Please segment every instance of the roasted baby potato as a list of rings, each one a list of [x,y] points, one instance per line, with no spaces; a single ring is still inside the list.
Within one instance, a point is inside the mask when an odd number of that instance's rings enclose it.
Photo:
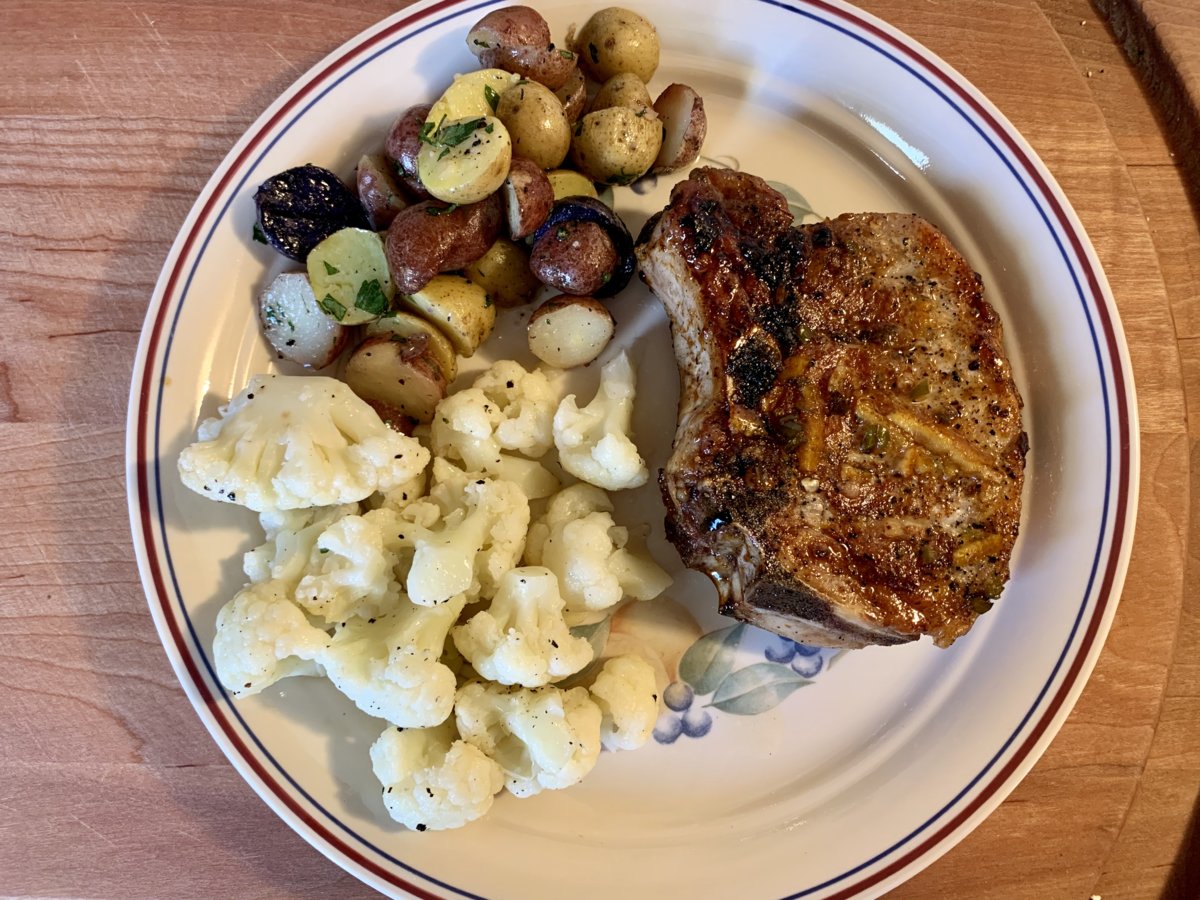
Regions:
[[[598,199],[598,194],[592,181],[585,176],[573,170],[565,169],[557,169],[546,173],[553,192],[553,197],[555,201],[574,196],[583,196]]]
[[[447,120],[424,136],[422,148],[418,156],[418,172],[421,183],[432,196],[449,203],[466,204],[478,202],[498,190],[508,174],[513,148],[508,131],[499,119],[491,116],[479,116],[474,118]]]
[[[325,313],[343,325],[362,324],[386,314],[396,290],[390,277],[383,241],[375,231],[347,227],[335,233],[312,249],[307,258],[308,278],[318,304]]]
[[[579,58],[579,64],[588,76],[601,83],[622,72],[629,72],[638,76],[644,83],[648,83],[658,67],[660,52],[659,38],[654,25],[637,13],[618,7],[608,7],[592,15],[571,42]]]
[[[612,77],[601,86],[590,105],[590,112],[613,107],[627,107],[636,111],[651,108],[653,104],[648,90],[644,82],[634,73],[622,72]]]
[[[443,332],[460,356],[470,357],[490,334],[495,324],[496,308],[485,289],[458,275],[437,275],[419,291],[401,296],[403,303],[425,316]]]
[[[526,81],[515,85],[501,94],[495,113],[507,128],[512,141],[513,153],[531,160],[544,170],[558,166],[566,156],[571,142],[571,128],[561,103],[551,90],[539,83]]]
[[[550,214],[534,236],[534,247],[552,238],[560,242],[566,238],[560,231],[560,226],[575,225],[587,223],[598,225],[607,236],[618,260],[606,276],[601,277],[602,286],[590,292],[597,297],[613,296],[623,290],[631,278],[636,266],[636,260],[632,238],[622,219],[607,205],[599,200],[584,196],[573,196],[555,202]],[[546,251],[552,262],[554,251],[548,247]]]
[[[302,273],[285,273],[276,277],[259,295],[259,316],[264,336],[280,358],[314,369],[324,368],[334,362],[346,344],[350,329],[334,320],[321,309],[306,275]]]
[[[356,180],[359,198],[371,229],[378,231],[386,229],[399,211],[408,205],[402,194],[394,170],[382,154],[372,154],[361,157],[356,170]]]
[[[653,109],[635,110],[624,107],[610,107],[586,114],[576,126],[571,148],[571,158],[576,167],[593,181],[617,185],[627,185],[646,173],[657,158],[662,142],[662,126]]]
[[[427,198],[428,194],[420,183],[417,164],[418,155],[422,145],[420,136],[431,108],[430,104],[422,104],[408,108],[393,124],[385,142],[385,155],[394,165],[400,178],[413,195],[419,199]]]
[[[420,334],[407,338],[388,336],[368,337],[356,348],[347,361],[343,375],[344,381],[358,396],[378,407],[383,407],[421,422],[430,422],[437,405],[447,394],[447,381],[429,348],[428,335]]]
[[[281,253],[297,261],[304,262],[312,248],[338,230],[348,227],[366,227],[367,221],[356,196],[333,172],[310,164],[287,170],[268,179],[259,186],[255,195],[257,223],[265,241]]]
[[[500,68],[540,83],[553,90],[558,88],[566,81],[575,65],[575,55],[568,49],[555,47],[551,40],[550,29],[544,18],[533,8],[518,5],[495,10],[489,13],[468,32],[467,45],[483,66]]]
[[[425,119],[425,132],[439,128],[443,122],[493,115],[496,108],[497,98],[518,80],[518,76],[497,68],[488,68],[455,76],[450,86],[431,107]]]
[[[656,173],[670,172],[692,164],[699,156],[707,128],[703,100],[691,87],[680,84],[671,84],[659,96],[653,105],[663,124],[663,139],[659,153],[651,170]]]
[[[506,217],[510,235],[516,241],[531,234],[544,222],[552,207],[554,199],[553,189],[547,176],[537,164],[522,157],[514,157],[503,186],[503,195]]]
[[[583,112],[587,104],[587,92],[586,79],[583,72],[576,66],[571,72],[564,84],[555,91],[555,96],[560,102],[569,122],[573,125]]]
[[[425,201],[409,207],[397,215],[387,233],[385,249],[393,283],[400,293],[411,294],[421,289],[438,273],[462,269],[485,253],[498,236],[503,219],[502,203],[496,194],[480,202],[466,206],[448,207],[436,201]]]
[[[423,316],[407,312],[397,311],[365,325],[363,329],[364,335],[368,337],[386,336],[405,339],[424,334],[428,339],[428,348],[432,357],[437,363],[448,384],[457,377],[458,366],[456,353],[448,338],[439,329]]]
[[[557,368],[565,369],[590,363],[602,352],[613,336],[615,324],[610,312],[602,303],[590,297],[569,297],[560,295],[545,302],[535,310],[528,323],[527,332],[530,350],[540,361]]]
[[[530,259],[530,269],[541,282],[565,293],[575,295],[589,295],[599,290],[612,279],[619,257],[611,239],[602,227],[594,222],[568,221],[547,230],[534,245]]]
[[[475,284],[483,288],[498,307],[509,308],[524,305],[533,299],[541,284],[530,270],[529,255],[523,246],[504,238],[499,238],[486,253],[463,271],[466,277]]]

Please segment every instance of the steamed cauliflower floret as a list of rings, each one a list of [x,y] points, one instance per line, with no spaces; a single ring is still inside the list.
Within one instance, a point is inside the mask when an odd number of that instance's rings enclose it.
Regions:
[[[429,495],[442,511],[442,517],[435,527],[420,529],[414,525],[415,551],[407,577],[407,590],[412,600],[422,605],[436,605],[462,594],[470,599],[493,596],[502,575],[516,565],[522,553],[530,515],[528,499],[514,483],[482,477],[471,478],[448,462],[437,459],[434,468],[435,486]]]
[[[554,416],[553,435],[562,466],[569,473],[584,481],[607,490],[616,490],[640,487],[648,481],[648,468],[629,435],[635,389],[634,371],[627,354],[623,352],[602,368],[599,388],[593,400],[583,409],[578,408],[574,394],[564,398]]]
[[[247,586],[222,608],[217,615],[213,651],[217,676],[224,687],[239,698],[254,695],[284,677],[321,674],[316,662],[324,651],[329,639],[324,631],[310,624],[304,613],[292,600],[286,585],[271,581]]]
[[[660,712],[659,691],[654,668],[644,659],[636,655],[623,655],[608,659],[590,689],[591,697],[601,710],[601,743],[608,750],[627,750],[640,748],[649,740]]]
[[[408,828],[420,831],[458,828],[485,815],[491,807],[495,795],[504,787],[504,775],[500,766],[476,747],[458,739],[453,721],[431,728],[401,730],[389,727],[369,749],[373,772],[383,787],[382,799],[391,817]]]
[[[517,797],[527,797],[548,789],[562,789],[577,783],[595,766],[600,750],[601,710],[589,697],[587,689],[579,687],[564,691],[553,686],[525,689],[473,682],[460,689],[455,702],[456,723],[463,740],[475,746],[497,762],[504,771],[506,788]]]
[[[490,607],[477,613],[466,623],[451,630],[452,642],[482,677],[507,685],[540,686],[578,672],[592,660],[592,648],[586,639],[572,636],[563,617],[564,606],[555,576],[550,570],[542,567],[515,568],[504,575]]]
[[[429,462],[429,452],[413,439],[387,428],[374,410],[341,382],[325,376],[254,375],[247,387],[220,410],[220,417],[200,423],[197,442],[184,449],[177,462],[180,476],[185,486],[212,499],[239,504],[256,511],[326,506],[361,501],[376,490],[387,491],[415,477]]]
[[[414,477],[384,492],[377,493],[369,498],[366,505],[372,509],[384,508],[398,512],[425,495],[427,474],[423,471]]]
[[[307,571],[295,587],[295,599],[306,611],[332,625],[354,615],[369,617],[393,606],[400,593],[400,585],[393,579],[393,569],[396,559],[388,545],[393,533],[380,528],[380,518],[384,511],[376,511],[363,516],[346,516],[334,522],[318,536],[309,554]]]
[[[534,458],[541,457],[553,444],[553,421],[558,395],[542,371],[526,372],[516,361],[500,361],[480,376],[471,388],[459,391],[439,403],[431,426],[431,443],[436,455],[461,461],[469,472],[482,472],[519,485],[532,500],[550,495],[558,486],[558,480]]]
[[[635,552],[627,546],[628,531],[615,525],[611,515],[612,504],[603,491],[586,484],[577,484],[563,490],[552,499],[545,514],[530,528],[525,551],[526,564],[547,566],[557,577],[570,622],[578,614],[607,610],[628,596],[641,600],[654,598],[670,585],[672,578],[646,554]]]
[[[404,599],[400,600],[395,610],[370,619],[352,618],[336,630],[320,660],[331,682],[363,711],[401,727],[430,727],[445,721],[453,709],[456,685],[455,674],[440,661],[448,633],[464,606],[463,597],[434,608],[419,607]]]
[[[340,506],[290,510],[270,510],[260,513],[259,519],[267,540],[264,544],[247,552],[243,558],[243,570],[252,584],[272,580],[285,584],[289,592],[293,591],[307,571],[311,555],[320,535],[336,521],[358,512],[358,504],[344,504]]]

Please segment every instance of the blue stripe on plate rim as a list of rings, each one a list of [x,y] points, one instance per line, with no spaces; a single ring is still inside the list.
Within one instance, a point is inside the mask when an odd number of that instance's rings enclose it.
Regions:
[[[1021,151],[1020,145],[1013,143],[1001,118],[985,103],[979,103],[962,88],[965,81],[945,64],[906,38],[901,41],[864,14],[850,7],[842,8],[817,0],[805,4],[821,10],[799,8],[779,0],[754,0],[802,17],[838,32],[880,54],[918,80],[959,115],[987,144],[1000,159],[1033,205],[1049,232],[1070,274],[1088,324],[1101,382],[1107,440],[1106,444],[1105,487],[1101,525],[1089,578],[1076,616],[1062,650],[1042,688],[1021,721],[1004,743],[974,778],[940,809],[905,837],[856,866],[832,878],[792,894],[791,898],[805,897],[832,887],[880,863],[908,845],[946,817],[995,767],[1012,746],[1025,732],[1030,719],[1038,712],[1047,694],[1052,688],[1075,641],[1093,595],[1096,577],[1103,560],[1111,512],[1112,476],[1114,468],[1114,451],[1127,455],[1134,449],[1128,445],[1128,436],[1114,449],[1108,378],[1106,361],[1118,377],[1122,375],[1119,357],[1119,344],[1112,332],[1111,323],[1105,322],[1111,357],[1106,359],[1101,347],[1092,313],[1097,310],[1107,319],[1108,309],[1100,285],[1104,282],[1094,276],[1088,280],[1093,293],[1094,307],[1090,304],[1078,271],[1060,235],[1035,190],[1022,175],[1009,155],[1005,154],[997,141],[981,123],[978,117],[982,114],[990,123],[996,135],[1008,139],[1010,149]],[[209,685],[204,685],[195,677],[198,673],[189,665],[186,674],[193,687],[206,696],[213,687],[219,693],[224,711],[236,719],[241,731],[257,748],[262,757],[285,782],[328,822],[383,860],[430,883],[461,896],[475,898],[479,896],[440,880],[403,862],[368,841],[340,820],[307,793],[275,759],[248,725],[215,676],[206,648],[199,641],[194,624],[185,607],[166,536],[159,456],[159,427],[164,388],[162,375],[170,355],[177,322],[197,267],[216,227],[224,219],[235,196],[240,192],[256,165],[298,119],[333,88],[357,69],[415,36],[451,20],[487,7],[496,5],[506,0],[487,0],[479,3],[454,9],[448,14],[411,29],[403,27],[450,6],[452,2],[442,2],[405,17],[377,34],[376,38],[401,30],[401,34],[345,68],[344,63],[359,55],[372,41],[363,42],[363,36],[353,39],[348,46],[348,51],[316,75],[306,76],[306,88],[324,85],[308,102],[294,110],[292,104],[303,92],[298,91],[275,115],[270,122],[259,122],[251,129],[261,135],[267,127],[276,126],[276,133],[249,164],[240,159],[238,166],[244,173],[231,190],[227,184],[228,174],[205,190],[212,192],[210,199],[223,189],[226,194],[226,199],[210,226],[194,257],[182,290],[174,302],[175,309],[162,357],[154,369],[158,382],[154,423],[154,476],[158,533],[174,593],[174,598],[164,598],[159,590],[147,580],[147,594],[155,595],[161,606],[155,613],[173,615],[172,604],[184,618],[193,648],[193,654],[203,662]],[[962,96],[976,110],[974,116],[929,77],[882,45],[885,41],[908,53]],[[1037,183],[1044,200],[1054,201],[1046,182],[1035,164],[1022,152],[1020,162]],[[1069,234],[1082,263],[1091,266],[1083,249],[1086,245],[1073,231],[1065,216],[1059,211],[1060,223]],[[376,866],[368,864],[367,868],[386,881],[400,887],[425,893],[416,886],[400,880]],[[133,384],[133,395],[145,398],[153,383],[147,380],[147,372],[143,370],[143,380]],[[277,797],[284,799],[279,785],[270,783],[271,773],[256,765],[258,775]],[[173,299],[162,292],[154,330],[161,324],[163,314]],[[139,550],[154,558],[153,543],[145,541],[144,526],[140,535],[144,539]],[[137,417],[138,435],[145,435],[144,403]],[[1122,548],[1114,541],[1108,548],[1110,565]],[[239,745],[228,721],[219,721],[219,726]],[[144,501],[144,465],[139,474],[140,500]],[[308,814],[306,824],[320,832],[320,824]],[[283,112],[289,112],[288,121],[280,127],[276,121]],[[1128,476],[1128,456],[1122,455],[1122,474]],[[1118,393],[1118,405],[1124,409],[1129,401],[1122,393]],[[310,840],[334,837],[327,834],[303,835]],[[859,31],[833,20],[833,15],[853,24]],[[187,648],[179,646],[180,660],[188,660]],[[185,678],[185,670],[172,658],[181,679]],[[1128,412],[1120,422],[1128,432]],[[248,762],[244,746],[239,746],[243,762]],[[1055,710],[1047,710],[1043,725],[1048,722]],[[201,223],[202,214],[191,224],[193,229]],[[1098,607],[1092,611],[1097,621],[1102,611]],[[360,864],[367,864],[367,860],[352,854]],[[177,267],[185,254],[181,253],[174,262]],[[338,76],[327,82],[325,78],[336,72]],[[868,883],[859,883],[854,889],[866,888]],[[167,280],[164,269],[164,278],[160,285],[160,291]],[[1127,484],[1122,487],[1122,499],[1128,488]],[[872,878],[869,883],[876,883],[882,878]],[[134,527],[138,533],[138,523],[135,516]],[[214,717],[223,710],[213,709]],[[1110,590],[1115,590],[1116,584],[1109,584]],[[141,440],[138,450],[145,445]]]

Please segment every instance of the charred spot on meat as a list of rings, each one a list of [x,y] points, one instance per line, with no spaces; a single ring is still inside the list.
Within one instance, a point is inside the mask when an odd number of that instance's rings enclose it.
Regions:
[[[914,214],[849,214],[814,225],[795,225],[785,198],[756,176],[720,169],[700,169],[675,187],[669,205],[643,228],[637,251],[643,278],[663,303],[670,318],[682,389],[674,450],[659,479],[667,511],[667,533],[687,565],[708,573],[718,588],[721,612],[807,643],[831,646],[902,643],[927,634],[944,647],[966,632],[1004,589],[1019,523],[1027,438],[1022,428],[1021,403],[1003,348],[1000,320],[983,296],[982,281],[942,233]]]

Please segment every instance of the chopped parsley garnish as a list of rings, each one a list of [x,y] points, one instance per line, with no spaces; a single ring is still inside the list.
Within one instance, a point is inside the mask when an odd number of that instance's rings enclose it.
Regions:
[[[486,100],[494,113],[497,110],[500,99],[500,95],[489,85],[485,85],[483,88],[484,95]]]
[[[477,39],[473,39],[473,43],[482,48],[487,49],[491,46],[485,41]]]
[[[458,204],[451,204],[445,207],[429,206],[425,208],[426,215],[438,216],[448,214],[458,208]]]
[[[570,59],[574,59],[574,53],[568,50],[560,49],[557,51],[562,58],[570,60]]]
[[[485,124],[486,119],[482,117],[466,120],[448,125],[444,125],[444,118],[437,128],[428,130],[430,123],[422,128],[420,139],[424,142],[436,147],[440,147],[448,149],[454,147],[470,138],[475,131]],[[489,124],[486,130],[490,133],[495,127]]]
[[[323,263],[325,270],[328,275],[333,275],[338,274],[340,270],[336,267],[331,264],[327,261],[323,261]]]
[[[264,244],[268,243],[267,239],[260,225],[255,221],[252,231],[252,237],[254,241]]]
[[[344,319],[346,312],[346,307],[335,299],[332,295],[326,294],[319,302],[320,308],[339,322]]]
[[[373,279],[362,282],[356,296],[355,307],[374,315],[380,316],[387,312],[390,305],[379,281]]]

